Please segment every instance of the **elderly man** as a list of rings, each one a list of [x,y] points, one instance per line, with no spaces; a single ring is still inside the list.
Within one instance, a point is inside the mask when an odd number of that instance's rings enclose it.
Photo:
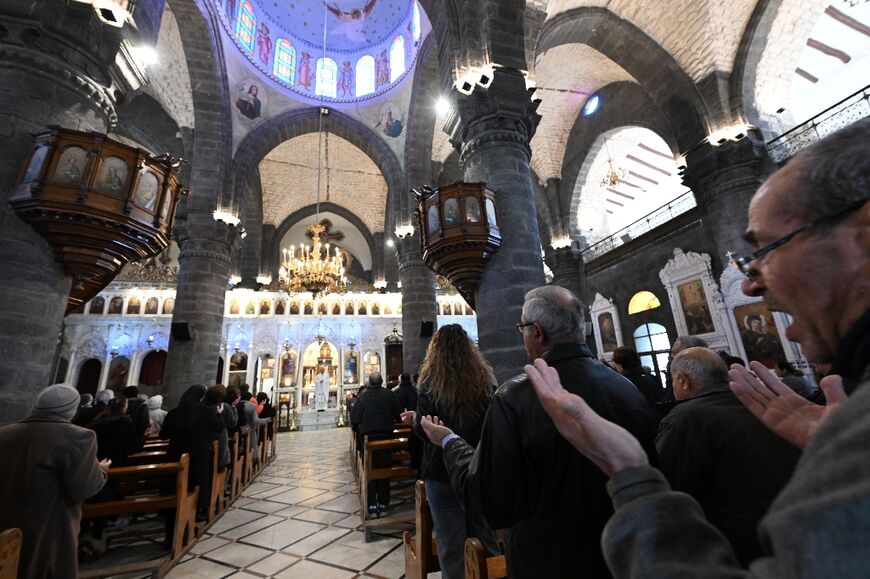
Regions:
[[[79,393],[69,384],[56,384],[41,391],[37,397],[31,416],[17,423],[0,427],[0,446],[3,450],[3,474],[0,478],[0,494],[3,498],[3,507],[0,511],[0,529],[20,528],[24,534],[18,577],[22,579],[45,579],[77,576],[77,539],[80,527],[82,501],[96,494],[105,484],[110,460],[98,461],[96,436],[93,431],[69,424],[79,405]]]
[[[828,405],[819,407],[795,394],[757,361],[750,364],[760,380],[736,364],[730,369],[731,389],[770,429],[805,451],[791,479],[776,499],[758,527],[765,555],[751,563],[748,573],[741,571],[730,547],[703,516],[696,502],[687,495],[673,492],[659,472],[648,465],[646,454],[631,434],[599,416],[583,400],[560,387],[558,373],[539,360],[527,369],[538,394],[563,436],[611,477],[608,488],[616,509],[602,539],[608,565],[617,577],[695,576],[780,578],[807,577],[867,578],[870,567],[870,393],[870,139],[870,119],[863,119],[806,148],[764,183],[750,203],[746,240],[757,249],[749,256],[735,261],[748,278],[742,283],[745,294],[763,297],[767,307],[795,316],[786,330],[787,338],[800,342],[805,354],[815,363],[832,363],[836,374],[821,381]]]
[[[351,412],[351,423],[358,428],[357,450],[362,453],[365,435],[372,439],[380,435],[390,434],[399,418],[402,410],[396,397],[393,392],[383,387],[383,379],[380,373],[374,372],[368,375],[367,388],[359,396]],[[367,508],[370,516],[378,516],[388,510],[390,499],[389,479],[382,479],[368,482],[367,495]],[[375,452],[372,458],[374,467],[390,467],[391,455],[389,451]]]
[[[561,436],[535,396],[526,375],[521,374],[505,382],[496,392],[484,422],[477,450],[444,427],[424,418],[422,424],[430,440],[444,449],[443,458],[455,492],[467,510],[474,509],[483,515],[492,529],[510,528],[506,554],[510,578],[609,577],[600,546],[601,531],[613,512],[605,490],[606,478],[590,461],[577,454]],[[535,289],[526,294],[519,325],[529,359],[547,359],[571,391],[582,396],[600,413],[631,431],[653,453],[654,422],[647,401],[632,383],[595,359],[584,342],[583,306],[570,291],[553,285]]]
[[[720,356],[709,348],[693,347],[676,354],[671,363],[677,404],[660,423],[656,443],[659,459],[659,467],[674,490],[688,493],[698,501],[709,521],[723,533],[733,547],[739,561],[744,566],[762,554],[755,528],[773,500],[790,478],[800,454],[799,450],[767,429],[732,393],[728,384],[728,369]]]

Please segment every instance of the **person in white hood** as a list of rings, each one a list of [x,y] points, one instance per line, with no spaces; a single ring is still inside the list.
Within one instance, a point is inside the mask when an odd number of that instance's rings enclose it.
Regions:
[[[163,396],[158,394],[153,396],[148,399],[147,404],[150,420],[150,432],[157,435],[161,430],[164,419],[167,412],[161,408],[163,400]]]

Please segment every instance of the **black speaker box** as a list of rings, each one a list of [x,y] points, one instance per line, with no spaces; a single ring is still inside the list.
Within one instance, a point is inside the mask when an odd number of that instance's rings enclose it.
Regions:
[[[193,339],[193,330],[189,322],[171,322],[171,334],[174,339],[180,341],[189,341]]]
[[[434,332],[434,322],[430,321],[422,321],[421,324],[420,337],[425,338],[429,338],[433,336]]]

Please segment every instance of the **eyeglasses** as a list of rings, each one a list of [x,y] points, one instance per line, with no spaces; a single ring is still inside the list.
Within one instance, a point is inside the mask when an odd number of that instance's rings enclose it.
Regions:
[[[753,279],[755,275],[749,265],[753,261],[758,259],[785,244],[803,232],[840,217],[858,209],[866,203],[868,199],[862,199],[848,205],[842,209],[833,213],[803,225],[795,230],[780,238],[764,246],[752,253],[746,256],[735,257],[733,253],[728,252],[732,265],[738,269],[749,279]]]
[[[532,326],[537,322],[529,322],[525,323],[516,323],[516,327],[518,331],[522,334],[523,334],[523,328],[526,327]]]

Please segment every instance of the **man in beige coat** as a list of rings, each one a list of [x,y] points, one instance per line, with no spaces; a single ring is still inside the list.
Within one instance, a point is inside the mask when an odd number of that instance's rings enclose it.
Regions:
[[[79,405],[79,393],[67,384],[57,384],[44,389],[37,397],[31,416],[17,423],[0,427],[0,446],[3,450],[2,475],[0,479],[0,495],[3,499],[3,507],[0,511],[0,529],[20,528],[24,536],[18,577],[22,579],[73,578],[77,576],[77,538],[80,526],[82,501],[96,494],[105,484],[110,460],[98,461],[96,455],[96,437],[93,431],[69,424]]]

